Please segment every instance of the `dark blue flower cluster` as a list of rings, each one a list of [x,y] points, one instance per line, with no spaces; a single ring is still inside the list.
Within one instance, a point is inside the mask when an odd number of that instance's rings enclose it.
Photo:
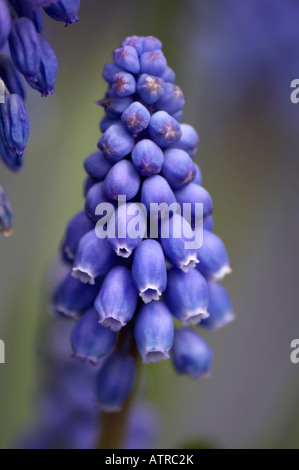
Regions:
[[[55,293],[54,306],[58,313],[78,320],[73,330],[71,340],[75,357],[96,364],[102,358],[106,358],[97,376],[97,399],[102,408],[108,411],[118,411],[133,391],[138,353],[144,364],[157,363],[172,356],[174,367],[178,372],[195,378],[208,375],[212,361],[212,351],[206,342],[191,325],[199,325],[210,331],[215,331],[233,319],[232,305],[228,293],[218,282],[230,271],[229,260],[224,244],[213,231],[213,203],[209,194],[202,186],[201,170],[193,161],[199,141],[197,133],[190,125],[181,123],[185,99],[182,91],[175,83],[175,74],[167,64],[160,41],[154,37],[127,37],[113,55],[114,61],[106,65],[103,76],[108,83],[108,90],[104,98],[97,103],[105,108],[105,115],[100,124],[103,134],[98,143],[98,150],[86,159],[85,167],[88,177],[85,186],[85,209],[74,216],[68,225],[62,245],[62,257],[72,268]],[[199,229],[204,243],[188,245]],[[184,325],[182,329],[175,329],[175,323]],[[154,225],[158,226],[155,236],[152,230]],[[186,207],[190,217],[185,217]],[[197,212],[198,204],[202,210]]]
[[[54,88],[58,67],[56,56],[50,45],[42,35],[43,26],[42,7],[50,17],[58,21],[63,21],[67,24],[78,21],[78,12],[80,0],[0,0],[0,155],[4,163],[13,171],[19,171],[23,165],[23,156],[29,136],[30,123],[24,103],[25,89],[21,78],[22,74],[29,85],[40,92],[43,97],[54,93]]]

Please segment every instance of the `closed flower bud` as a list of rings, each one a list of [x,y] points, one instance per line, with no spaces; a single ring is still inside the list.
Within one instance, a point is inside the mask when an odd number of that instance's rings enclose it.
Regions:
[[[121,160],[114,165],[109,171],[104,181],[103,190],[105,197],[110,200],[117,200],[119,196],[126,196],[126,200],[130,200],[134,198],[138,192],[140,187],[140,177],[134,166],[130,161],[126,160]]]
[[[128,258],[137,247],[141,244],[146,232],[146,217],[141,206],[135,203],[129,203],[127,204],[122,204],[114,213],[108,223],[107,234],[107,239],[111,246],[118,256]]]
[[[90,188],[98,182],[98,181],[88,176],[85,180],[83,184],[83,194],[85,198]]]
[[[183,122],[182,121],[183,115],[183,111],[181,110],[179,111],[175,112],[177,113],[172,114],[172,117],[179,123]]]
[[[124,126],[119,124],[115,124],[110,127],[104,134],[99,141],[98,145],[105,155],[107,159],[110,163],[114,163],[131,153],[135,143],[134,139],[127,131]]]
[[[233,308],[231,300],[229,295],[226,289],[222,285],[213,283],[214,282],[208,282],[209,292],[209,303],[208,307],[209,317],[201,322],[200,326],[203,327],[213,333],[217,331],[234,320],[236,315],[233,312]]]
[[[108,83],[112,85],[114,83],[116,74],[123,71],[124,70],[113,62],[110,62],[106,64],[103,72],[103,77]]]
[[[140,73],[140,65],[138,56],[137,52],[135,48],[130,46],[125,46],[125,47],[118,49],[115,50],[113,55],[115,63],[120,67],[131,73],[136,74]]]
[[[3,80],[8,90],[12,94],[18,94],[24,99],[25,95],[25,91],[20,75],[17,71],[13,65],[11,60],[9,56],[5,54],[0,54],[0,76]]]
[[[100,122],[100,129],[102,133],[105,133],[108,128],[115,124],[119,124],[122,125],[122,123],[120,119],[111,118],[106,115],[105,115]]]
[[[94,306],[98,314],[98,320],[101,325],[109,328],[114,331],[118,331],[128,323],[132,318],[136,309],[138,298],[138,293],[134,284],[130,270],[124,266],[116,266],[109,271],[103,283],[99,294],[96,299]]]
[[[188,247],[188,242],[192,242],[194,239],[194,234],[189,223],[179,214],[174,214],[172,218],[162,221],[161,230],[161,242],[164,253],[168,260],[174,265],[186,273],[188,272],[190,268],[194,268],[198,262],[197,254],[195,249]]]
[[[193,183],[197,184],[201,186],[202,184],[202,173],[200,167],[198,165],[194,163],[195,170],[196,172],[195,177],[193,181]]]
[[[158,110],[164,110],[170,114],[174,114],[182,110],[185,104],[185,100],[184,95],[180,87],[171,83],[166,82],[164,85],[164,93],[162,97],[157,101],[155,105]]]
[[[216,235],[208,230],[203,230],[203,244],[197,251],[198,258],[200,262],[197,267],[200,272],[209,280],[216,282],[222,280],[226,275],[231,273],[229,258],[224,244],[222,240]]]
[[[106,94],[104,99],[97,102],[98,105],[103,106],[106,112],[108,117],[112,119],[119,119],[123,113],[133,101],[133,99],[131,96],[121,97],[118,96],[113,89],[109,89]]]
[[[41,52],[41,57],[40,59],[38,72],[36,81],[26,77],[29,84],[33,88],[39,91],[43,97],[44,97],[50,94],[54,94],[55,90],[55,81],[57,76],[58,70],[58,64],[56,56],[53,50],[50,45],[44,37],[39,36],[39,40]]]
[[[162,360],[170,359],[169,351],[172,347],[174,334],[174,325],[172,316],[166,305],[163,302],[159,301],[142,305],[137,314],[135,325],[135,338],[138,351],[144,364],[152,363],[158,363]]]
[[[167,62],[162,51],[159,49],[151,51],[145,52],[141,55],[140,60],[140,72],[156,76],[162,76],[165,71],[167,66]]]
[[[80,4],[80,0],[60,0],[56,1],[45,8],[46,13],[52,18],[57,21],[65,22],[66,25],[74,23],[78,21],[78,12]]]
[[[161,148],[169,146],[178,142],[181,136],[180,124],[171,116],[167,112],[163,111],[158,111],[152,115],[149,126],[149,133],[154,142],[156,142]]]
[[[9,9],[6,0],[0,0],[0,49],[3,47],[9,35],[11,27],[11,18]]]
[[[175,191],[175,196],[177,201],[180,205],[183,210],[183,203],[189,203],[191,208],[192,226],[194,221],[198,223],[199,222],[198,217],[196,211],[196,204],[202,204],[203,210],[202,217],[204,219],[212,214],[214,209],[212,200],[210,195],[203,187],[191,182],[191,183]]]
[[[190,324],[198,324],[209,315],[207,310],[209,299],[209,293],[207,284],[204,278],[196,269],[191,269],[187,274],[177,269],[171,269],[168,274],[168,279],[166,293],[167,305],[175,317],[182,321],[183,325],[186,326]]]
[[[151,176],[160,173],[164,160],[164,156],[163,152],[159,146],[149,139],[145,139],[138,142],[133,149],[131,156],[133,163],[138,171],[142,176]]]
[[[8,236],[12,234],[12,228],[13,214],[12,209],[8,200],[5,192],[2,186],[0,184],[0,231],[4,236]]]
[[[19,17],[27,17],[33,22],[38,33],[41,33],[43,28],[43,24],[42,11],[40,6],[36,5],[36,7],[32,4],[32,0],[9,0],[10,3]]]
[[[102,151],[98,150],[87,157],[84,163],[84,167],[89,176],[94,179],[99,181],[103,180],[112,166],[106,159]]]
[[[30,127],[29,120],[23,100],[19,95],[13,94],[5,97],[4,103],[0,104],[0,135],[3,140],[3,144],[12,152],[16,155],[22,156],[29,137],[29,131]]]
[[[27,79],[35,81],[38,76],[41,56],[40,37],[33,23],[30,19],[24,17],[14,20],[12,23],[11,33],[9,38],[10,50],[13,61],[16,67]]]
[[[99,291],[99,280],[93,285],[84,284],[70,274],[69,274],[63,282],[58,287],[54,295],[54,302],[53,307],[56,312],[65,316],[73,318],[79,318],[82,313],[92,306]]]
[[[123,123],[127,129],[131,134],[138,134],[147,128],[149,124],[151,116],[149,112],[145,106],[138,102],[133,102],[124,112],[121,117]]]
[[[153,51],[155,50],[162,49],[162,42],[157,38],[153,36],[148,36],[143,38],[143,52]]]
[[[102,239],[98,238],[94,230],[92,230],[84,235],[80,241],[77,251],[73,266],[73,271],[72,275],[77,278],[83,283],[95,284],[95,279],[106,274],[115,262],[115,256],[106,239]]]
[[[212,365],[213,355],[211,348],[206,342],[198,333],[191,329],[183,329],[175,331],[174,344],[172,351],[174,367],[178,373],[187,375],[194,379],[205,377],[209,375],[211,366]]]
[[[121,47],[130,46],[135,48],[137,52],[138,56],[140,56],[143,52],[143,42],[144,38],[139,36],[133,35],[132,36],[126,37],[123,42],[122,41]]]
[[[186,151],[191,157],[192,158],[195,156],[199,142],[199,137],[195,129],[190,125],[182,123],[180,127],[181,127],[181,130],[182,134],[180,139],[175,145],[176,148],[179,148]]]
[[[158,300],[166,288],[167,282],[167,275],[165,259],[160,243],[155,240],[149,239],[145,239],[135,251],[132,267],[132,274],[134,282],[142,299],[146,304],[154,300]]]
[[[141,194],[141,201],[144,205],[150,215],[151,219],[153,219],[169,217],[169,213],[177,210],[177,206],[176,199],[173,192],[165,178],[159,175],[155,175],[145,179],[142,185]]]
[[[112,214],[115,208],[113,203],[106,198],[104,194],[104,182],[99,182],[92,185],[86,194],[85,211],[88,217],[95,221],[101,220],[103,216],[107,216],[109,218]],[[98,205],[105,203],[105,211],[98,210]]]
[[[188,153],[180,149],[172,148],[174,149],[169,149],[164,152],[164,162],[161,173],[168,182],[172,188],[177,189],[189,183],[194,179],[196,174],[196,170],[193,162]]]
[[[116,336],[111,330],[100,325],[98,321],[98,315],[95,309],[91,308],[83,314],[73,329],[71,337],[71,342],[73,350],[73,355],[74,357],[83,361],[88,361],[96,366],[101,358],[110,352],[115,342]]]
[[[99,372],[96,380],[97,384],[97,400],[100,407],[103,411],[110,412],[119,412],[122,408],[125,402],[129,397],[132,392],[134,386],[136,374],[136,363],[134,358],[128,354],[123,354],[119,352],[114,352],[107,360]]]
[[[161,78],[166,82],[174,83],[176,78],[175,73],[168,65],[166,68],[166,69],[163,74]]]
[[[114,77],[114,82],[112,86],[112,89],[118,97],[125,97],[130,96],[134,94],[136,90],[136,82],[134,76],[129,73],[125,72],[118,72]]]
[[[146,74],[142,74],[139,78],[137,84],[137,91],[140,97],[145,103],[149,105],[153,104],[159,100],[163,96],[164,92],[164,82],[162,78],[161,78]]]
[[[71,262],[75,257],[79,243],[82,237],[93,228],[94,223],[87,217],[84,211],[82,211],[75,215],[70,221],[67,226],[64,240],[62,246],[62,251],[64,256]]]

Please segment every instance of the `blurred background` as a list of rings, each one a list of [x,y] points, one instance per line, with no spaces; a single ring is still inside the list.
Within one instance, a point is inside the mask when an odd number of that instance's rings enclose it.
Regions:
[[[156,446],[163,448],[183,447],[199,441],[221,448],[299,448],[299,366],[290,362],[291,340],[299,337],[298,285],[299,199],[299,106],[290,102],[290,82],[299,76],[299,3],[294,0],[115,0],[81,0],[80,23],[66,29],[61,24],[46,20],[46,35],[57,55],[60,68],[54,97],[43,99],[29,90],[27,104],[31,121],[31,134],[23,174],[13,175],[1,166],[1,182],[7,190],[15,213],[15,233],[10,239],[0,239],[0,337],[6,344],[6,364],[0,366],[0,449],[11,446],[16,435],[32,418],[35,409],[39,354],[44,326],[48,319],[49,276],[66,223],[82,206],[83,159],[95,150],[99,135],[98,122],[103,112],[92,104],[104,94],[105,85],[101,72],[111,53],[128,34],[155,35],[162,40],[168,63],[177,73],[176,83],[184,89],[186,100],[184,121],[196,127],[201,140],[196,160],[203,172],[204,184],[214,198],[216,233],[226,242],[233,271],[225,283],[233,299],[237,321],[208,339],[214,350],[215,359],[211,378],[197,382],[176,376],[168,362],[146,367],[140,390],[160,411],[163,430]]]

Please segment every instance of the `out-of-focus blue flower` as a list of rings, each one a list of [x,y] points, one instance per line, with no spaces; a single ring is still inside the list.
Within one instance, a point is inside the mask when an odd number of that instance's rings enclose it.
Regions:
[[[27,80],[31,87],[39,91],[43,97],[49,95],[54,94],[56,77],[58,72],[58,64],[55,53],[46,39],[40,36],[39,41],[41,54],[39,63],[38,67],[38,71],[36,80],[33,80],[27,77]]]
[[[136,402],[131,409],[129,415],[125,433],[125,439],[122,448],[125,449],[156,449],[159,442],[160,426],[161,420],[157,409],[149,403],[145,402]]]
[[[65,22],[66,25],[74,23],[78,21],[78,12],[80,4],[80,0],[59,0],[45,8],[46,13],[52,18],[57,21]]]
[[[29,120],[23,100],[20,96],[16,94],[6,95],[3,103],[0,104],[0,139],[2,139],[2,144],[10,151],[17,156],[22,156],[24,152],[29,136],[29,131],[30,127]]]
[[[202,337],[196,332],[190,329],[182,329],[175,332],[174,343],[172,352],[173,354],[173,361],[176,371],[181,374],[186,374],[193,378],[200,378],[209,375],[213,357],[212,351],[210,347]]]
[[[135,360],[129,353],[114,352],[107,360],[99,372],[96,380],[97,390],[97,402],[102,410],[110,412],[116,412],[120,411],[125,401],[129,398],[134,386],[136,373],[136,365]]]
[[[58,63],[54,52],[45,38],[41,35],[43,28],[42,7],[46,8],[48,14],[57,20],[71,23],[78,20],[78,11],[81,0],[0,0],[0,155],[4,163],[13,171],[20,171],[23,165],[23,155],[29,136],[29,120],[23,100],[25,96],[25,90],[19,74],[23,75],[31,87],[39,91],[43,97],[54,93],[55,82],[58,70]],[[10,50],[10,56],[6,52]]]
[[[152,302],[142,305],[137,314],[135,325],[135,338],[138,351],[142,359],[144,364],[152,363],[157,363],[170,357],[169,352],[173,344],[174,328],[173,319],[171,313],[167,307],[163,302],[158,301],[156,302]]]
[[[99,324],[98,315],[95,309],[91,308],[79,319],[72,332],[71,341],[74,357],[83,361],[88,361],[94,365],[98,364],[99,360],[110,352],[115,342],[116,336],[114,332],[109,328],[105,328]]]
[[[0,0],[0,49],[2,48],[6,41],[9,35],[11,26],[11,18],[8,5],[6,1],[7,0]]]
[[[12,231],[12,227],[13,215],[12,209],[8,200],[5,192],[2,186],[0,184],[0,231],[4,236],[8,236],[11,235]]]

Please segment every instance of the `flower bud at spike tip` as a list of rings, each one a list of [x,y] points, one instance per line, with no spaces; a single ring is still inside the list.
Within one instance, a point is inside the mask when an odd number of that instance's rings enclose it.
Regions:
[[[133,149],[131,157],[134,164],[139,173],[143,176],[149,176],[160,173],[164,160],[164,155],[160,147],[149,139],[145,139],[138,142]]]
[[[196,169],[192,160],[189,155],[184,150],[174,148],[164,151],[164,162],[161,173],[168,182],[172,188],[177,189],[186,185],[194,180],[196,173]]]

